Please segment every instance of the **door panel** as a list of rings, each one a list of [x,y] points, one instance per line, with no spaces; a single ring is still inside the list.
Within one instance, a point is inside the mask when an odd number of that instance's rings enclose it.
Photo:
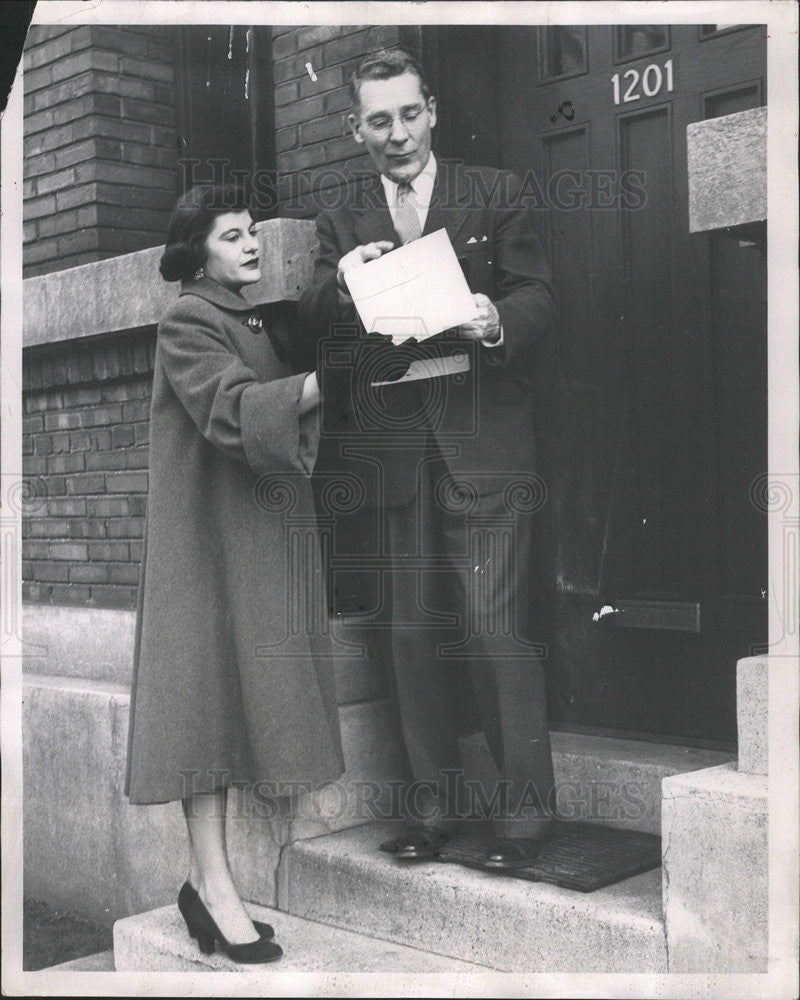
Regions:
[[[537,447],[549,493],[540,528],[542,541],[533,632],[548,643],[549,712],[556,724],[728,743],[735,742],[735,663],[766,639],[766,517],[751,503],[751,483],[766,470],[766,288],[763,234],[689,234],[685,128],[691,122],[756,107],[764,101],[765,44],[761,25],[716,32],[704,26],[632,26],[495,28],[481,39],[469,28],[471,50],[482,55],[471,67],[470,87],[494,94],[492,121],[471,119],[469,134],[452,127],[442,138],[444,154],[474,161],[473,150],[483,150],[491,164],[537,180],[529,189],[541,191],[541,231],[551,256],[560,315],[558,334],[543,352],[537,387]],[[646,627],[621,628],[611,615],[595,623],[592,615],[605,603],[623,607],[628,600]],[[437,62],[437,84],[451,106],[459,102],[458,79],[444,57]]]
[[[262,173],[275,170],[274,119],[272,88],[272,29],[264,26],[192,26],[178,28],[178,103],[179,161],[183,168],[181,190],[201,182],[230,183]],[[261,196],[261,204],[255,204],[259,219],[275,214],[276,207]]]

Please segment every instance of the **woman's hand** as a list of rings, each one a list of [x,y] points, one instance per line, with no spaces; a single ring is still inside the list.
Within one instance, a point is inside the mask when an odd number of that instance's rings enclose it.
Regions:
[[[304,414],[315,407],[318,406],[321,400],[321,394],[316,372],[312,372],[307,375],[303,385],[301,396],[298,403],[300,414]]]

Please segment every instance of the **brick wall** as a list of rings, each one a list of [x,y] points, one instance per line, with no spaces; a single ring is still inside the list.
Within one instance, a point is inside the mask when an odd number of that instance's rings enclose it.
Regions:
[[[169,212],[178,191],[175,64],[177,44],[177,27],[81,26],[72,28],[33,26],[24,50],[25,88],[24,266],[26,276],[45,273],[160,244],[166,229]],[[273,29],[273,66],[279,206],[279,215],[313,218],[325,202],[346,177],[367,163],[363,150],[354,145],[347,122],[350,72],[366,54],[399,43],[419,54],[420,28],[387,25],[282,27]]]
[[[175,28],[88,26],[71,27],[33,26],[24,52],[24,271],[27,276],[61,269],[160,244],[170,212],[177,193],[177,141],[175,123]]]
[[[25,53],[26,99],[25,263],[27,275],[49,272],[161,243],[177,186],[170,29],[85,27],[36,28]],[[148,424],[155,332],[149,329],[26,349],[24,364],[24,469],[34,498],[23,521],[23,597],[32,602],[130,608],[135,606],[147,490]],[[398,43],[415,49],[412,30],[393,27],[316,27],[275,28],[274,61],[278,169],[286,193],[279,215],[313,217],[320,208],[316,194],[339,185],[344,174],[367,163],[352,141],[346,119],[349,102],[348,78],[355,64],[369,52]],[[310,62],[318,80],[312,81],[305,63]]]
[[[273,28],[273,66],[279,206],[279,215],[314,218],[325,202],[354,170],[364,169],[368,161],[362,148],[354,143],[347,121],[349,110],[349,79],[354,68],[365,56],[382,48],[400,44],[419,54],[419,29],[391,26],[337,26]],[[306,63],[311,64],[316,80],[312,79]]]
[[[24,395],[23,466],[33,500],[27,505],[31,513],[23,519],[23,598],[34,602],[132,608],[135,603],[144,524],[147,485],[149,414],[155,337],[152,329],[92,344],[66,342],[61,348],[35,352],[26,357],[26,383],[30,386]]]

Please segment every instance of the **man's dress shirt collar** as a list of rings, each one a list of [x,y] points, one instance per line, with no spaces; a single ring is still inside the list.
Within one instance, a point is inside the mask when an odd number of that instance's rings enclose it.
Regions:
[[[422,171],[410,182],[411,192],[409,196],[409,202],[414,208],[419,219],[421,229],[424,230],[437,172],[437,163],[432,151],[428,160]],[[381,180],[386,197],[393,223],[396,221],[396,207],[398,187],[398,183],[381,174]]]

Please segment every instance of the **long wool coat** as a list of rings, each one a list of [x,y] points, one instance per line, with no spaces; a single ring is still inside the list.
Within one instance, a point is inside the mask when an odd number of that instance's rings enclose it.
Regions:
[[[316,415],[298,413],[305,374],[292,375],[265,334],[246,322],[255,312],[244,298],[207,278],[187,283],[158,326],[150,431],[150,479],[145,550],[139,591],[126,791],[133,803],[160,803],[229,784],[274,782],[284,794],[297,782],[319,783],[335,779],[344,771],[331,657],[320,626],[324,610],[318,566],[315,548],[314,511],[309,481],[318,442]]]

